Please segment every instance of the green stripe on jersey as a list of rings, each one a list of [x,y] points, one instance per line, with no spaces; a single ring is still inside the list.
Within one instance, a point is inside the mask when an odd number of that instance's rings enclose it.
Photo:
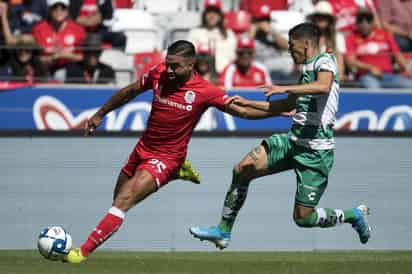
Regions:
[[[294,123],[290,133],[291,140],[297,144],[310,148],[319,150],[326,149],[330,149],[334,147],[333,133],[332,126],[335,120],[336,113],[338,108],[339,94],[339,78],[336,60],[333,55],[326,53],[321,53],[307,61],[302,67],[302,73],[300,79],[300,84],[308,84],[316,81],[320,71],[328,71],[333,72],[334,80],[328,93],[308,94],[298,96],[296,100],[296,113],[293,118]]]

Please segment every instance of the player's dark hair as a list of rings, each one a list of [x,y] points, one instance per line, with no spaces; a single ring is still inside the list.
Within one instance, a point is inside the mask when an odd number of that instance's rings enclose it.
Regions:
[[[185,57],[195,57],[196,53],[195,47],[191,42],[184,40],[178,40],[170,45],[167,50],[167,54],[184,56]]]
[[[306,39],[312,42],[314,46],[318,47],[319,45],[320,38],[321,34],[321,32],[318,26],[314,24],[309,22],[305,22],[297,25],[293,27],[293,28],[289,30],[289,37],[292,39],[297,40],[301,40]]]

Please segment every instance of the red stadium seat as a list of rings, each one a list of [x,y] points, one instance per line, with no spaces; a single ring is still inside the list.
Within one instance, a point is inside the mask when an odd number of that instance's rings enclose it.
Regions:
[[[237,34],[243,33],[248,31],[250,29],[251,25],[251,15],[247,12],[242,10],[240,11],[231,11],[226,13],[225,16],[226,23],[226,27],[232,30]]]
[[[114,8],[118,8],[122,9],[133,8],[133,5],[134,1],[132,0],[114,0],[113,2]]]
[[[147,52],[137,53],[134,56],[134,70],[136,79],[140,79],[140,77],[146,73],[154,66],[158,64],[163,61],[164,55],[163,57],[163,52],[159,51],[155,51],[151,52]]]

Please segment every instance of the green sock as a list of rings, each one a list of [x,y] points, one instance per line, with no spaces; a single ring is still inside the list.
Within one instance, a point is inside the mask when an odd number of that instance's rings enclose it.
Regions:
[[[352,223],[354,222],[356,218],[354,213],[353,210],[354,209],[345,209],[344,211],[343,209],[344,215],[344,222],[347,223]]]
[[[250,181],[244,178],[233,168],[232,182],[230,187],[226,195],[222,212],[221,220],[218,226],[225,232],[231,232],[236,218],[246,198],[248,190],[249,183]]]

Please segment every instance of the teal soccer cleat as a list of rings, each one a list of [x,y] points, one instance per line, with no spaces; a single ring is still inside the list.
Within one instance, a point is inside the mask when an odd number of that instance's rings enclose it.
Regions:
[[[368,223],[366,216],[370,214],[370,209],[365,205],[359,205],[358,207],[354,208],[352,208],[356,218],[355,220],[352,224],[352,226],[358,234],[359,236],[360,241],[362,244],[366,244],[371,236],[371,228]]]
[[[197,227],[191,227],[189,230],[192,235],[196,238],[200,239],[201,241],[206,240],[211,242],[215,244],[217,248],[222,249],[226,248],[229,244],[231,236],[231,232],[225,232],[221,229],[218,227],[214,226],[214,227],[205,228]]]

